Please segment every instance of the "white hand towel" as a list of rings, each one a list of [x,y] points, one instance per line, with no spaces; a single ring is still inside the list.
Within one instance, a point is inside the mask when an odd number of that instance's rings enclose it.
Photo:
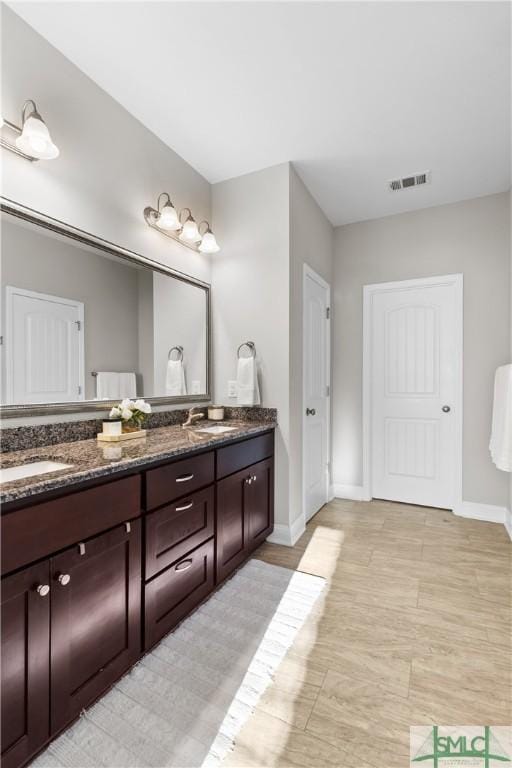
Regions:
[[[492,426],[492,432],[489,447],[492,459],[498,469],[510,472],[512,471],[512,364],[508,364],[498,368],[495,375]]]
[[[98,372],[96,379],[96,399],[101,400],[120,400],[120,374],[116,372]]]
[[[181,360],[168,360],[166,375],[166,393],[170,396],[179,396],[187,394],[183,361]]]
[[[260,404],[260,394],[257,375],[257,365],[255,357],[243,357],[238,359],[237,380],[237,405],[256,405]]]
[[[128,398],[132,399],[136,398],[136,374],[133,372],[128,372],[119,374],[120,382],[120,399]]]

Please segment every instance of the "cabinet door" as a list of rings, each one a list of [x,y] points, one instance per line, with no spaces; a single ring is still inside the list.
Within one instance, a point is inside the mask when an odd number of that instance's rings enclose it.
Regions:
[[[121,526],[85,542],[84,547],[75,546],[51,559],[52,597],[51,630],[51,725],[54,733],[74,718],[112,684],[137,660],[140,650],[141,557],[140,524],[138,520]]]
[[[248,494],[248,511],[249,525],[247,545],[250,549],[255,548],[265,540],[272,531],[274,522],[273,459],[267,459],[250,467],[249,472],[251,479]]]
[[[217,543],[216,574],[217,584],[221,581],[243,562],[246,556],[246,550],[248,538],[248,515],[247,508],[250,488],[249,481],[251,475],[249,467],[217,482]]]
[[[49,646],[50,628],[49,562],[45,561],[2,580],[1,626],[1,704],[2,768],[12,768],[23,763],[46,742],[49,736]]]

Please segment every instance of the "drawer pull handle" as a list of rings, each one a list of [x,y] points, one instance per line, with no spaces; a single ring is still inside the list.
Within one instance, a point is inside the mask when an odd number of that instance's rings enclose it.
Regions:
[[[194,474],[192,473],[190,474],[181,476],[175,479],[177,483],[186,482],[191,480],[194,478]]]
[[[129,522],[125,522],[125,527],[126,533],[130,533],[131,531],[131,523]]]
[[[183,571],[188,570],[192,565],[193,561],[192,559],[188,559],[179,563],[175,566],[175,570],[178,571]]]
[[[252,478],[253,482],[256,482],[257,478],[256,474],[255,476],[254,474]]]
[[[59,574],[57,578],[57,581],[63,586],[67,586],[71,580],[71,576],[68,574]]]
[[[37,586],[36,590],[37,594],[41,597],[45,597],[49,594],[50,590],[50,586],[46,584],[41,584]]]
[[[86,550],[85,545],[82,541],[78,543],[79,553],[81,556],[85,555]]]
[[[187,510],[193,507],[194,503],[193,500],[192,502],[185,504],[186,505],[176,507],[176,511],[179,512]]]

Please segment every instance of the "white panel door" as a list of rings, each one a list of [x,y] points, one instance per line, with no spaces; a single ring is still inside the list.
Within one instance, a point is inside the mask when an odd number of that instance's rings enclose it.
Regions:
[[[372,300],[372,360],[371,383],[372,411],[372,495],[377,498],[451,509],[454,501],[456,444],[454,412],[457,402],[458,351],[456,287],[452,284],[431,285],[414,288],[404,282],[404,288],[396,287],[374,293]]]
[[[329,439],[329,331],[328,323],[329,286],[310,269],[306,267],[304,275],[304,334],[303,355],[304,377],[304,416],[303,420],[304,464],[303,468],[305,501],[305,516],[308,521],[328,500],[329,474],[329,457],[328,453]]]
[[[83,400],[83,303],[6,286],[6,306],[7,314],[6,335],[7,401],[12,404],[66,402]]]

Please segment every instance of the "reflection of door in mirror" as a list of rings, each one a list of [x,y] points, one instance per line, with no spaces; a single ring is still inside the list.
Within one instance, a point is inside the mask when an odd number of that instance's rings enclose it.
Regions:
[[[84,355],[83,332],[84,306],[82,302],[66,298],[49,295],[10,286],[6,286],[5,296],[6,306],[5,341],[6,403],[70,402],[84,400]]]

